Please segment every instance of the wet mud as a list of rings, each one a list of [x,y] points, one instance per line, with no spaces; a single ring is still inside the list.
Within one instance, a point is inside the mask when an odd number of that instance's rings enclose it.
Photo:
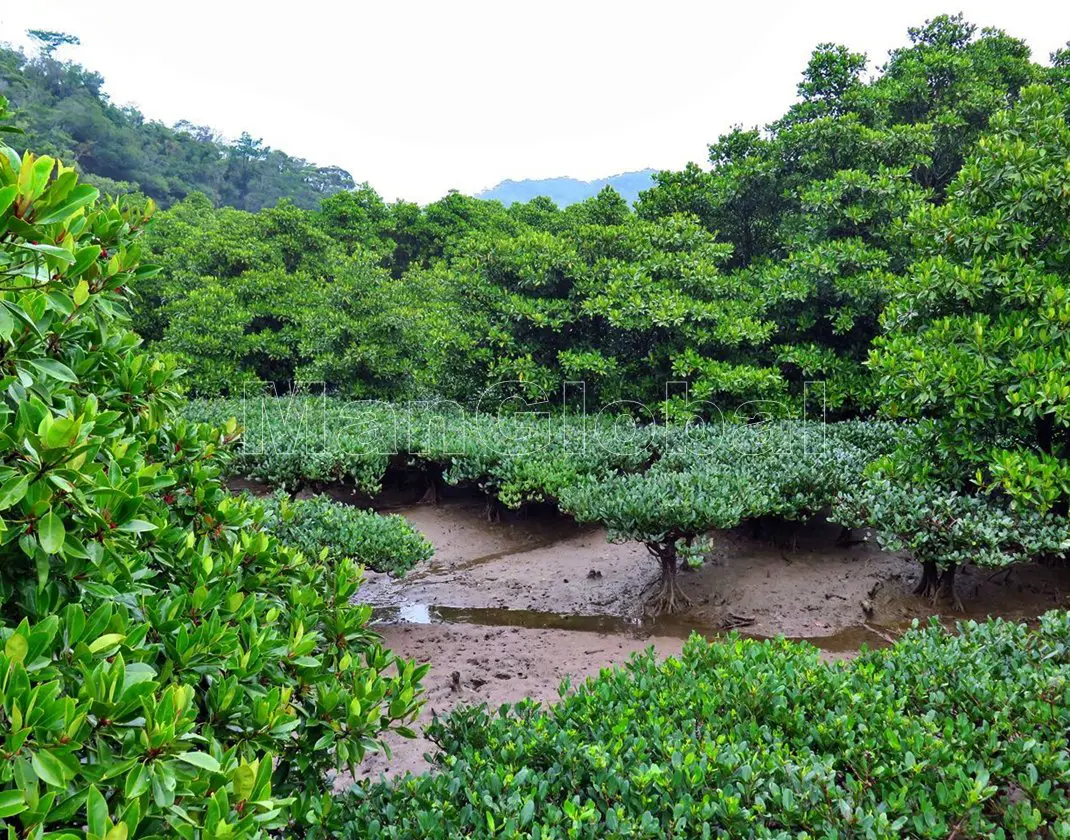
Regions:
[[[861,648],[888,645],[914,621],[936,617],[944,623],[995,616],[1029,620],[1049,609],[1070,606],[1070,569],[1024,565],[1011,570],[961,569],[957,581],[964,613],[911,594],[921,569],[909,559],[881,551],[858,533],[845,545],[839,528],[822,522],[796,527],[767,525],[718,534],[711,556],[702,568],[680,573],[682,587],[695,604],[687,613],[650,617],[643,608],[658,582],[659,568],[640,544],[607,544],[603,530],[579,525],[552,511],[506,514],[497,522],[488,522],[483,502],[462,496],[434,505],[392,505],[390,510],[407,516],[436,545],[435,557],[402,580],[369,572],[360,598],[374,607],[373,620],[386,645],[402,656],[430,662],[422,724],[462,703],[487,703],[494,707],[528,697],[552,703],[564,677],[576,684],[652,645],[660,656],[677,654],[692,631],[713,639],[732,629],[755,638],[783,636],[813,643],[830,661],[854,655]],[[393,758],[371,755],[362,767],[361,778],[428,769],[423,755],[434,747],[421,737],[413,741],[392,738]]]

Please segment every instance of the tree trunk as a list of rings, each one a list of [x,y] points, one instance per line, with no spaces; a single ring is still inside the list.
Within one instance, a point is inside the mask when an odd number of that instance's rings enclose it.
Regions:
[[[652,615],[671,614],[683,611],[692,605],[691,599],[680,589],[677,578],[678,562],[675,539],[664,543],[647,544],[648,551],[661,562],[661,577],[660,588],[656,596],[650,602],[646,611]]]
[[[941,601],[949,604],[956,610],[960,612],[964,611],[962,603],[957,594],[955,588],[955,582],[956,565],[952,564],[945,569],[940,579],[940,585],[938,591],[934,596],[934,601]]]
[[[426,490],[417,503],[420,505],[427,504],[437,507],[439,503],[439,499],[438,478],[431,472],[425,473],[426,486]]]
[[[923,574],[913,594],[929,598],[932,603],[944,602],[952,605],[954,609],[960,611],[964,610],[955,590],[956,565],[952,564],[941,571],[935,562],[930,561],[923,563]]]

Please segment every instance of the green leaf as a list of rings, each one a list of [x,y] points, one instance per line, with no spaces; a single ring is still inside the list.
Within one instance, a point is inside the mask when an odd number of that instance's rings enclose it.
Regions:
[[[67,198],[57,206],[48,210],[45,215],[35,219],[35,224],[48,224],[64,220],[77,210],[82,207],[92,203],[99,197],[99,190],[89,185],[84,184],[75,187]]]
[[[57,554],[62,548],[66,533],[64,524],[61,518],[51,511],[38,521],[38,540],[43,550],[49,554]]]
[[[103,840],[127,840],[129,830],[125,821],[123,821],[113,826]]]
[[[65,249],[53,245],[41,244],[23,243],[18,246],[19,248],[39,253],[46,256],[52,257],[69,264],[74,262],[74,255]]]
[[[27,475],[17,475],[10,478],[2,485],[0,485],[0,510],[5,510],[13,506],[22,500],[26,495],[30,482],[30,477]]]
[[[124,794],[127,799],[132,799],[138,797],[150,788],[150,776],[148,771],[144,764],[138,762],[128,773],[124,785]]]
[[[252,794],[255,781],[255,773],[252,767],[246,764],[242,764],[235,768],[232,774],[232,782],[235,796],[239,801],[247,800]]]
[[[42,439],[46,449],[54,449],[72,445],[72,437],[77,435],[77,422],[67,417],[56,417],[48,428]]]
[[[6,157],[14,172],[19,173],[21,166],[21,160],[16,152],[10,147],[0,142],[0,154],[2,154]]]
[[[144,520],[136,519],[132,519],[117,526],[115,530],[124,532],[139,533],[155,530],[157,526]]]
[[[90,292],[88,283],[83,279],[78,282],[73,293],[73,299],[76,305],[81,306],[89,299]]]
[[[30,359],[29,364],[42,373],[65,382],[72,383],[78,383],[77,377],[69,367],[59,361],[52,359]]]
[[[101,247],[93,245],[76,250],[74,265],[67,272],[67,276],[73,278],[77,278],[96,262],[101,253]]]
[[[106,833],[109,812],[106,800],[95,785],[90,785],[88,792],[86,805],[87,811],[89,833],[100,838]]]
[[[25,311],[22,307],[12,302],[5,300],[0,300],[0,305],[4,308],[17,320],[21,322],[32,332],[39,337],[43,337],[34,320]]]
[[[9,340],[13,334],[15,325],[13,318],[6,308],[0,308],[0,339],[5,340]]]
[[[182,752],[175,757],[186,763],[211,772],[219,772],[220,768],[219,762],[209,754],[201,752]]]
[[[5,212],[15,200],[18,194],[18,189],[16,185],[11,185],[0,189],[0,213]]]
[[[103,635],[94,640],[88,647],[91,653],[96,653],[110,648],[119,644],[126,638],[124,634],[113,633]]]
[[[20,633],[16,633],[9,637],[5,645],[5,654],[10,661],[19,663],[24,662],[26,656],[29,648],[27,639]]]
[[[48,751],[39,751],[32,754],[31,763],[34,771],[40,780],[51,786],[62,788],[66,786],[67,770],[63,763]]]
[[[16,789],[0,791],[0,819],[12,817],[28,809],[22,790]]]

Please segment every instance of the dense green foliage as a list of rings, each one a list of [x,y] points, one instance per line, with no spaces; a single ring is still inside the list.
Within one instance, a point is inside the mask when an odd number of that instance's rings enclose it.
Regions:
[[[933,418],[937,447],[947,461],[978,471],[981,485],[1006,495],[1019,507],[1066,510],[1070,492],[1070,145],[1070,104],[1048,87],[1028,88],[1016,108],[1000,115],[951,186],[943,206],[916,210],[904,223],[918,258],[893,287],[894,297],[882,317],[888,331],[876,341],[871,361],[887,411],[893,414]],[[941,476],[941,462],[932,470],[947,481],[959,476]]]
[[[316,397],[267,397],[236,400],[193,400],[183,409],[188,418],[211,423],[237,418],[246,432],[229,467],[237,474],[292,489],[323,482],[346,482],[370,498],[380,492],[391,468],[420,469],[441,474],[448,483],[476,485],[515,509],[525,503],[555,500],[562,485],[581,475],[639,468],[653,456],[656,442],[665,430],[607,418],[547,418],[528,413],[494,415],[460,410],[449,404],[395,404]]]
[[[675,584],[678,561],[701,562],[707,532],[728,529],[747,521],[771,517],[801,521],[821,514],[857,484],[863,466],[890,448],[895,430],[875,424],[844,423],[828,425],[784,422],[771,424],[682,427],[662,439],[658,456],[641,471],[617,473],[576,482],[561,492],[561,507],[579,520],[603,523],[612,541],[639,540],[662,565],[662,587],[653,610],[674,612],[689,601]]]
[[[848,519],[876,526],[886,547],[907,548],[927,566],[921,591],[934,589],[941,569],[945,586],[950,587],[957,563],[1003,564],[1039,556],[1064,554],[1070,547],[1066,515],[1070,492],[1070,132],[1067,100],[1048,87],[1031,87],[1013,109],[998,115],[947,191],[943,205],[916,208],[901,225],[915,252],[915,261],[889,287],[893,295],[881,318],[886,332],[875,340],[870,361],[884,410],[894,416],[925,418],[916,441],[873,466],[869,480],[845,504]]]
[[[552,709],[461,710],[431,728],[439,749],[436,774],[363,788],[333,810],[331,772],[353,766],[391,730],[409,736],[426,668],[393,657],[368,628],[371,610],[355,603],[363,565],[399,575],[428,557],[432,547],[403,520],[315,498],[235,498],[222,483],[235,472],[291,490],[344,481],[371,498],[396,476],[420,476],[431,499],[442,483],[476,487],[508,509],[539,503],[605,527],[610,539],[642,541],[662,569],[655,610],[679,608],[678,565],[703,562],[708,532],[770,517],[800,521],[827,513],[924,563],[919,591],[950,590],[958,564],[1000,565],[1070,552],[1070,162],[1069,51],[1040,66],[1020,41],[943,16],[918,27],[871,80],[865,56],[822,44],[805,70],[798,103],[764,131],[737,129],[710,147],[710,168],[661,173],[633,210],[612,188],[563,209],[542,198],[510,206],[452,194],[426,207],[386,202],[339,170],[314,168],[244,138],[228,147],[191,125],[170,130],[107,102],[98,76],[52,57],[69,37],[38,31],[39,58],[0,48],[0,88],[19,103],[17,144],[71,157],[88,181],[53,158],[0,146],[0,787],[0,824],[10,837],[161,838],[552,836],[1070,836],[1068,616],[1047,615],[1036,632],[995,621],[952,636],[935,626],[839,668],[819,664],[815,650],[783,643],[689,643],[682,659],[658,664],[650,653],[587,684]],[[203,401],[183,403],[178,369]],[[266,382],[300,395],[262,399]],[[142,194],[102,202],[97,188]],[[142,237],[156,202],[171,204]]]
[[[996,567],[1045,558],[1065,557],[1070,550],[1070,524],[1065,517],[1028,509],[1016,509],[1003,499],[964,493],[933,482],[903,480],[900,476],[887,477],[882,471],[890,459],[881,459],[872,467],[865,480],[850,488],[835,500],[833,518],[847,526],[875,528],[877,541],[885,550],[906,552],[923,565],[924,573],[916,594],[953,595],[954,567],[967,564]],[[942,593],[936,586],[942,583]]]
[[[324,203],[322,215],[311,214],[285,203],[257,214],[227,208],[215,209],[202,197],[190,198],[168,211],[154,225],[146,240],[164,269],[158,277],[140,285],[135,319],[140,333],[188,369],[188,382],[197,394],[242,394],[247,386],[267,381],[285,390],[293,380],[320,381],[356,396],[396,397],[431,391],[465,375],[486,321],[466,303],[464,290],[434,271],[412,270],[401,280],[380,265],[381,257],[398,247],[379,226],[367,231],[354,214],[371,193],[344,193]],[[465,390],[463,380],[450,390]]]
[[[730,639],[712,644],[693,636],[680,658],[658,662],[652,651],[635,657],[624,669],[606,670],[548,709],[529,701],[493,714],[484,708],[459,710],[432,726],[429,735],[439,746],[436,772],[352,791],[344,800],[341,836],[354,838],[553,837],[736,837],[781,838],[810,837],[1067,837],[1070,824],[1070,760],[1065,737],[1070,721],[1070,629],[1066,613],[1049,613],[1036,631],[1002,622],[963,625],[958,636],[936,626],[909,632],[891,649],[866,653],[843,665],[822,664],[817,650],[805,644]]]
[[[397,514],[383,516],[374,512],[335,502],[323,496],[291,500],[283,493],[278,493],[264,501],[268,528],[285,544],[293,546],[308,555],[317,556],[322,552],[340,558],[349,558],[374,571],[401,575],[417,564],[430,558],[433,551],[431,543],[404,518]]]
[[[611,189],[562,210],[543,198],[506,207],[453,194],[424,208],[385,204],[369,189],[333,196],[314,214],[287,205],[250,215],[191,200],[165,213],[150,243],[165,265],[159,278],[142,285],[141,329],[192,371],[191,383],[200,394],[256,392],[260,383],[314,382],[334,394],[376,398],[446,398],[485,412],[517,398],[556,407],[606,407],[648,420],[889,415],[923,421],[896,452],[870,469],[870,481],[844,483],[851,493],[822,495],[845,524],[875,527],[882,545],[910,551],[926,567],[921,591],[934,592],[942,569],[947,589],[961,561],[998,564],[1067,552],[1068,444],[1065,275],[1068,251],[1066,71],[1070,50],[1054,54],[1050,67],[1033,62],[1023,42],[944,15],[914,29],[874,77],[866,79],[867,58],[838,45],[819,45],[803,75],[797,104],[764,131],[736,130],[710,147],[710,168],[661,173],[633,211]],[[567,485],[576,515],[609,524],[630,509],[617,533],[666,537],[643,541],[674,557],[677,543],[695,555],[704,527],[737,520],[750,495],[777,485],[778,478],[746,478],[736,464],[722,480],[741,487],[730,504],[705,508],[696,470],[636,469],[647,461],[600,466],[565,453],[449,467],[486,486],[508,503],[530,497],[557,501]],[[366,467],[376,482],[387,460],[368,461],[352,439],[350,454],[323,455],[299,470],[354,478]],[[284,459],[272,458],[268,472],[285,473]]]
[[[114,106],[103,91],[103,79],[99,74],[53,57],[55,48],[65,42],[63,33],[43,33],[41,54],[31,58],[20,51],[0,45],[0,95],[5,95],[16,109],[15,122],[26,133],[12,143],[19,152],[29,149],[68,161],[84,175],[83,180],[108,193],[139,191],[166,206],[194,192],[204,193],[217,203],[252,210],[269,207],[285,197],[302,207],[315,208],[323,197],[354,187],[352,175],[337,167],[319,167],[271,148],[246,134],[234,142],[226,142],[208,127],[181,122],[173,128],[146,119],[134,106]]]
[[[8,837],[131,838],[259,838],[276,829],[291,837],[311,832],[329,809],[328,773],[359,761],[387,730],[405,730],[418,708],[419,681],[427,668],[394,658],[367,627],[371,610],[352,603],[361,578],[359,566],[341,550],[311,556],[286,546],[269,530],[260,506],[225,493],[219,476],[236,427],[217,429],[181,419],[173,367],[142,352],[127,315],[128,288],[154,271],[139,262],[138,234],[152,209],[125,202],[97,204],[98,192],[56,161],[0,146],[0,739],[0,824]],[[368,540],[374,545],[397,530],[389,522]]]
[[[1026,45],[994,29],[978,33],[960,18],[939,17],[909,32],[910,45],[893,51],[875,80],[863,81],[866,57],[829,43],[817,48],[799,86],[800,101],[765,133],[737,129],[710,148],[713,170],[663,174],[659,186],[644,196],[638,211],[646,218],[661,218],[670,213],[692,212],[734,248],[729,269],[736,284],[754,290],[761,305],[755,315],[768,325],[765,335],[751,331],[744,346],[746,363],[769,373],[754,386],[761,396],[774,396],[800,378],[822,380],[830,407],[865,408],[873,404],[862,366],[892,279],[912,257],[911,244],[898,237],[895,222],[911,210],[940,201],[964,157],[992,117],[1016,98],[1022,85],[1046,78],[1048,70],[1030,62]],[[720,391],[723,356],[710,357],[701,349],[687,372],[697,376],[696,389]]]
[[[1050,511],[1015,507],[999,495],[975,495],[935,482],[905,482],[886,477],[900,459],[936,454],[929,427],[872,421],[675,424],[640,424],[621,417],[547,416],[526,412],[494,416],[439,403],[390,404],[319,397],[267,397],[190,402],[184,413],[193,420],[218,425],[236,416],[245,427],[245,436],[229,467],[234,473],[292,489],[340,482],[373,499],[399,471],[421,473],[431,495],[439,482],[474,487],[508,508],[546,502],[580,521],[601,523],[612,541],[641,541],[662,567],[663,589],[652,605],[656,612],[685,605],[674,578],[681,563],[702,563],[707,533],[765,519],[806,520],[832,512],[833,519],[850,528],[873,528],[884,549],[907,552],[925,568],[919,592],[937,595],[938,571],[948,569],[941,594],[951,597],[955,566],[967,563],[992,567],[1070,552],[1070,521]],[[417,556],[406,547],[399,556]]]
[[[901,225],[903,218],[940,209],[966,157],[997,115],[1017,100],[1023,87],[1038,82],[1064,87],[1066,55],[1057,55],[1051,67],[1032,62],[1026,45],[996,30],[977,31],[959,17],[939,17],[909,32],[910,44],[893,52],[876,77],[865,79],[866,58],[842,46],[820,45],[803,74],[799,102],[764,131],[737,129],[710,147],[710,167],[660,173],[633,211],[611,188],[562,210],[545,197],[506,206],[453,194],[422,208],[402,202],[388,206],[369,188],[334,195],[315,213],[283,207],[252,215],[211,209],[196,201],[162,214],[151,244],[165,268],[158,283],[146,289],[138,328],[188,366],[199,394],[237,393],[254,378],[285,387],[294,379],[319,381],[335,392],[374,398],[440,397],[472,405],[503,388],[535,398],[552,397],[570,382],[583,381],[590,407],[628,398],[652,407],[665,399],[676,414],[797,412],[803,404],[849,415],[878,406],[865,364],[884,309],[916,255],[917,244]],[[668,381],[687,382],[687,400],[682,387],[665,391]]]

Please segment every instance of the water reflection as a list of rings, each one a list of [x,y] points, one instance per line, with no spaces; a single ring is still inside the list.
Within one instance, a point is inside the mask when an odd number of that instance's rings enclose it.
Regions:
[[[680,614],[650,618],[631,618],[609,615],[580,615],[518,609],[490,608],[464,608],[409,602],[398,605],[373,609],[372,623],[384,625],[399,624],[449,624],[581,631],[640,638],[658,635],[687,639],[694,631],[711,640],[725,635],[722,629],[697,625]],[[808,642],[827,652],[845,652],[858,650],[864,645],[872,649],[888,646],[887,638],[865,626],[856,626],[831,635],[795,639]],[[750,638],[763,639],[768,637],[740,631],[740,635]]]

